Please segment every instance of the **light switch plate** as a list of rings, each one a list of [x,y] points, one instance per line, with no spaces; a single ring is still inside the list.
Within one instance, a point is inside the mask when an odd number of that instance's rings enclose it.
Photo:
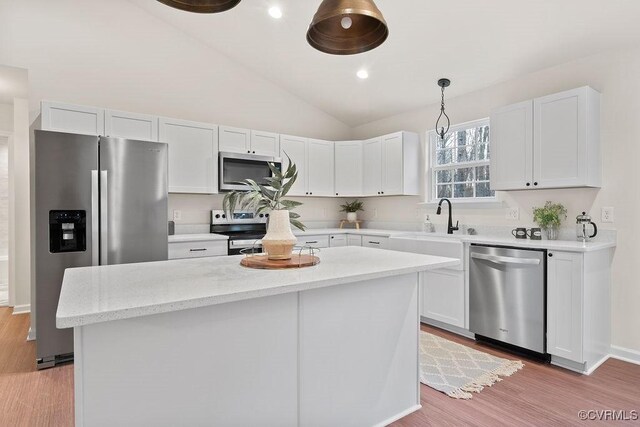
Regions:
[[[180,221],[182,216],[182,214],[180,210],[174,210],[173,213],[173,220],[176,221]]]
[[[614,208],[612,207],[602,207],[601,212],[601,221],[604,223],[613,223],[614,221]]]
[[[519,208],[515,207],[516,208],[508,208],[506,211],[506,219],[515,220],[519,220]]]

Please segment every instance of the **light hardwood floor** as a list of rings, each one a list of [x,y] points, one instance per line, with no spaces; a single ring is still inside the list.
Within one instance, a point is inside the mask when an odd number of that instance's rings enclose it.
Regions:
[[[611,359],[591,376],[583,376],[548,365],[524,359],[525,369],[476,395],[468,401],[454,399],[422,385],[422,409],[393,424],[397,427],[438,426],[531,426],[606,425],[598,422],[580,422],[577,415],[579,410],[599,409],[640,410],[640,366]],[[11,308],[0,308],[0,426],[52,426],[61,427],[73,425],[73,364],[41,371],[35,371],[35,342],[26,342],[29,325],[29,315],[11,315]],[[423,326],[424,330],[501,357],[515,357],[443,331]],[[610,422],[612,426],[626,423]]]

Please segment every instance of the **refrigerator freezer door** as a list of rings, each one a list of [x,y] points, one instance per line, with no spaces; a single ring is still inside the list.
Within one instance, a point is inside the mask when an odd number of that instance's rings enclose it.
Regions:
[[[167,144],[103,137],[100,142],[101,254],[101,265],[166,260],[168,257],[168,232],[167,228],[168,194],[168,151]]]
[[[73,352],[73,331],[69,329],[56,329],[55,318],[63,276],[65,268],[91,266],[95,218],[98,213],[92,209],[92,177],[97,176],[98,164],[98,137],[36,130],[35,135],[35,292],[32,298],[32,329],[35,324],[37,359],[41,359],[37,367],[52,367],[55,357]]]

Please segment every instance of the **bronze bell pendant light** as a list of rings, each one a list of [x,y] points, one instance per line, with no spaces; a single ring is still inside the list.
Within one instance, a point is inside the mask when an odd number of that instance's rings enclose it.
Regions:
[[[441,105],[440,114],[437,120],[435,128],[437,133],[443,141],[445,136],[448,132],[450,128],[450,120],[448,116],[445,111],[445,100],[444,91],[446,87],[450,86],[451,82],[448,78],[440,78],[437,83],[441,90],[442,95],[441,100]],[[446,119],[446,128],[443,126],[438,130],[439,125],[442,118]]]
[[[387,39],[389,32],[387,24],[382,14],[375,4],[373,0],[323,0],[311,23],[307,33],[307,41],[314,48],[325,53],[339,55],[348,55],[362,53],[373,49],[379,46]]]
[[[190,12],[201,13],[214,13],[223,12],[231,9],[240,3],[241,0],[157,0],[160,2],[168,6],[174,7],[174,8]]]

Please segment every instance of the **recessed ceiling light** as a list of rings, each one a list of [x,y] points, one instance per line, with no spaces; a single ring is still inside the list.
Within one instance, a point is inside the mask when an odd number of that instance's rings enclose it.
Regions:
[[[357,72],[357,77],[361,79],[367,79],[369,76],[369,74],[367,70],[362,69]]]
[[[282,11],[279,7],[275,6],[272,6],[268,11],[269,15],[275,19],[279,19],[283,16],[283,12]]]

